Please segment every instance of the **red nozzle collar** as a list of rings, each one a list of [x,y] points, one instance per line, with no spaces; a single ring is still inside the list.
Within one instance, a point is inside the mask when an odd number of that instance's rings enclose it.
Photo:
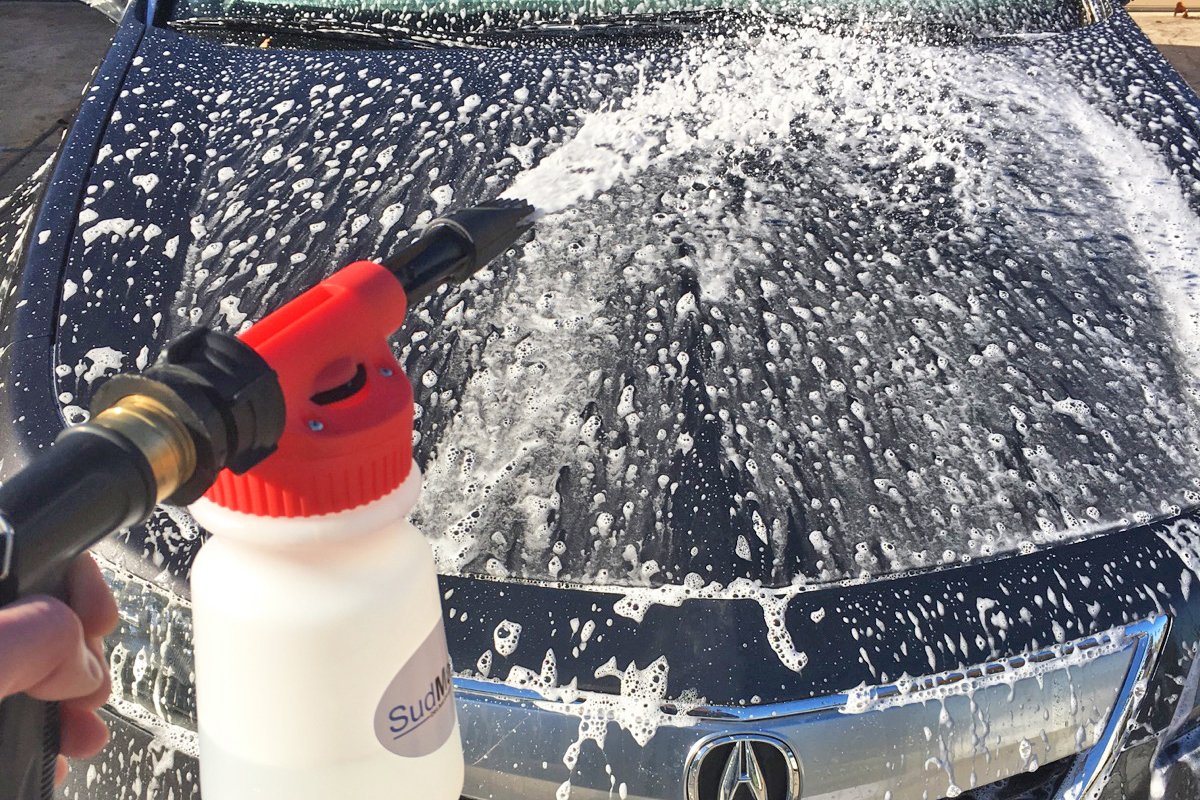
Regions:
[[[276,371],[286,402],[287,420],[277,451],[242,476],[224,469],[205,497],[219,505],[245,513],[274,517],[312,516],[350,509],[384,496],[402,484],[409,474],[412,456],[413,398],[411,387],[387,340],[403,323],[407,299],[399,281],[383,266],[362,260],[349,265],[255,324],[240,337]]]

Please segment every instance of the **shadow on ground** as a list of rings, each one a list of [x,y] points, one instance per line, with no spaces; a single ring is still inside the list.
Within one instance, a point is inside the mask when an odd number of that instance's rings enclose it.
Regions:
[[[74,115],[83,91],[107,48],[115,30],[114,22],[80,2],[60,2],[52,0],[0,0],[0,197],[4,197],[55,152],[67,124]]]
[[[1192,88],[1200,92],[1200,46],[1170,45],[1157,45],[1165,57],[1183,76]],[[1200,33],[1200,19],[1196,19],[1198,31]]]

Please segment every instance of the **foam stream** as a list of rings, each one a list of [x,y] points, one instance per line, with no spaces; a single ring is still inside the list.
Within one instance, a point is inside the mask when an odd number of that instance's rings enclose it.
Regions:
[[[536,204],[545,219],[504,287],[486,280],[450,318],[474,344],[473,324],[505,319],[469,372],[428,469],[421,527],[432,534],[442,569],[631,586],[671,582],[714,569],[800,584],[926,567],[1039,545],[1161,512],[1160,485],[1195,486],[1189,461],[1198,448],[1193,409],[1155,387],[1169,380],[1122,328],[1154,331],[1163,299],[1193,292],[1190,272],[1200,225],[1158,154],[1081,97],[1080,87],[1036,50],[1015,46],[996,52],[861,40],[803,28],[780,28],[693,51],[616,106],[587,114],[566,141],[514,180],[505,194]],[[665,554],[656,545],[688,533],[670,499],[646,500],[647,482],[671,499],[685,489],[707,498],[713,528],[729,517],[728,549]],[[1129,430],[1108,395],[1088,390],[1101,370],[1153,397],[1145,430]],[[1075,375],[1046,369],[1045,354],[1072,348],[1045,293],[1069,308],[1062,315],[1089,343]],[[721,446],[699,457],[701,424],[671,413],[695,404],[717,421]],[[1144,262],[1157,287],[1095,278],[1127,270],[1097,263]],[[1180,349],[1195,353],[1195,317],[1176,310],[1172,335]],[[592,502],[562,494],[562,475],[588,475]],[[1183,470],[1177,478],[1141,473],[1134,451]],[[1081,430],[1111,453],[1073,452]],[[798,454],[811,450],[829,463],[810,465]],[[1023,480],[1013,464],[1026,464],[1038,480]]]

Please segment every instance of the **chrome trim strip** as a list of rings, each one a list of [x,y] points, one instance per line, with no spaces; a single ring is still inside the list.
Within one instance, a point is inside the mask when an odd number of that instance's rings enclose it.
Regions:
[[[3,554],[0,560],[0,580],[4,580],[8,578],[12,566],[13,554],[15,547],[15,532],[11,524],[4,516],[0,515],[0,542],[3,546]]]
[[[457,695],[478,695],[483,701],[521,703],[529,703],[544,702],[548,699],[534,690],[517,688],[495,681],[461,677],[455,676],[453,680],[454,690]]]
[[[1135,653],[1126,677],[1103,732],[1094,746],[1080,756],[1060,788],[1057,797],[1061,800],[1081,800],[1098,796],[1110,778],[1131,720],[1140,706],[1145,694],[1145,685],[1153,673],[1169,629],[1169,617],[1161,615],[1126,627],[1127,634],[1137,638]]]
[[[865,698],[871,703],[954,685],[965,680],[989,677],[1089,651],[1098,647],[1118,645],[1121,641],[1143,635],[1146,629],[1165,619],[1162,617],[1077,640],[1058,646],[962,669],[922,676],[903,683],[898,682],[871,687],[865,692]],[[837,693],[820,697],[762,705],[735,706],[721,705],[695,707],[682,712],[672,703],[663,703],[658,709],[665,715],[685,715],[690,718],[750,722],[842,709],[851,703],[849,693]],[[585,702],[582,696],[567,702],[546,697],[533,690],[514,687],[495,681],[461,677],[454,677],[454,685],[456,693],[498,701],[520,702],[533,704],[551,702],[557,705],[576,705]]]
[[[1021,669],[1034,664],[1041,664],[1116,643],[1115,632],[1106,632],[1052,648],[1046,648],[1027,655],[1016,656],[963,669],[923,676],[903,683],[893,683],[872,687],[865,692],[864,699],[870,704],[907,695],[947,687],[969,679],[975,680]],[[741,721],[757,721],[844,707],[851,703],[850,694],[840,693],[819,698],[760,706],[733,707],[727,706],[700,707],[687,712],[691,716],[713,719],[735,719]],[[671,713],[673,707],[668,704],[661,709],[666,713]]]

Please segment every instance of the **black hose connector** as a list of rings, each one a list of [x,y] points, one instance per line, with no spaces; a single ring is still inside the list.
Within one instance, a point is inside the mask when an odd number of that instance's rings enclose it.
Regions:
[[[221,469],[227,467],[240,475],[274,452],[286,419],[284,397],[276,374],[254,350],[232,335],[205,329],[195,329],[172,341],[156,364],[141,375],[115,375],[96,391],[91,406],[94,414],[116,405],[125,397],[139,395],[150,397],[167,407],[191,434],[196,453],[196,465],[190,476],[164,502],[185,506],[197,500],[212,485]]]

